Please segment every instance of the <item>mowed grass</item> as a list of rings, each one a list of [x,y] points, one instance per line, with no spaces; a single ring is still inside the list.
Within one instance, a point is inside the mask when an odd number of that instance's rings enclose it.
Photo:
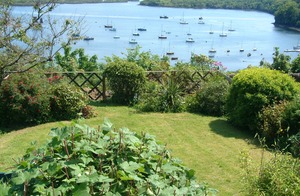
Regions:
[[[83,121],[83,123],[93,127],[100,126],[106,117],[113,123],[115,128],[126,127],[135,132],[147,132],[155,136],[158,141],[166,145],[171,152],[172,156],[181,159],[186,166],[195,170],[198,182],[206,182],[211,187],[215,188],[219,191],[219,195],[244,195],[241,191],[243,186],[242,182],[242,171],[239,161],[241,151],[249,151],[254,163],[260,163],[262,150],[256,146],[248,142],[253,139],[241,131],[234,128],[227,123],[225,119],[221,118],[203,116],[189,113],[175,113],[170,114],[156,113],[140,113],[131,108],[118,106],[95,106],[95,109],[98,114],[97,117]],[[58,122],[56,123],[50,123],[18,130],[0,136],[0,171],[8,171],[11,166],[14,162],[13,160],[22,156],[30,145],[31,141],[36,141],[40,144],[46,141],[49,132],[51,128],[70,124],[70,122]]]

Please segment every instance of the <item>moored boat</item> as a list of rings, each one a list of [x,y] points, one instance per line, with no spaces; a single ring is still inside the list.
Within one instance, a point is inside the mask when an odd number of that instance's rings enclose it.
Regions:
[[[130,39],[129,42],[129,44],[137,44],[138,42],[137,43],[136,39]]]
[[[167,39],[167,36],[162,34],[157,37],[160,39]]]
[[[136,30],[141,31],[147,31],[147,29],[145,28],[139,28]]]
[[[92,37],[84,37],[83,40],[87,41],[94,40],[94,38]]]
[[[186,39],[186,42],[190,43],[194,43],[195,41],[193,38],[189,37]]]
[[[165,16],[160,16],[161,19],[168,19],[168,16],[164,15]]]

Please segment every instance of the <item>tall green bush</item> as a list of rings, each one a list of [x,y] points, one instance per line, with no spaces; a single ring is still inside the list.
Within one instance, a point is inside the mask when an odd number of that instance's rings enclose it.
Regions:
[[[145,86],[146,80],[144,69],[139,66],[134,62],[129,62],[125,60],[119,59],[120,60],[108,63],[104,71],[104,74],[107,79],[109,83],[110,88],[113,92],[112,99],[115,103],[122,104],[129,104],[133,102],[135,98],[139,96]]]
[[[230,122],[239,127],[247,128],[251,131],[257,132],[259,130],[258,126],[259,118],[259,112],[265,107],[271,104],[274,104],[284,100],[292,100],[299,90],[298,84],[289,76],[279,71],[266,69],[267,68],[250,68],[240,72],[233,78],[231,86],[229,90],[229,94],[227,100],[226,107],[228,114],[228,118]]]
[[[116,131],[109,121],[105,122],[98,131],[88,126],[76,125],[72,127],[68,127],[52,129],[50,133],[51,139],[47,144],[40,148],[35,145],[28,149],[26,153],[15,166],[15,168],[12,173],[12,179],[7,186],[0,186],[0,192],[6,191],[6,195],[111,195],[115,195],[119,196],[124,195],[206,195],[214,193],[213,190],[202,184],[197,183],[195,177],[195,171],[187,168],[177,159],[173,158],[168,150],[163,146],[158,144],[153,136],[146,134],[139,135],[125,128]]]
[[[200,90],[198,90],[191,100],[188,105],[188,109],[190,112],[201,113],[206,115],[217,116],[221,116],[225,114],[225,109],[226,99],[229,87],[229,83],[226,79],[219,76],[210,79],[208,82],[204,83]]]
[[[285,148],[286,146],[286,142],[289,134],[290,134],[288,127],[286,126],[286,122],[283,115],[285,111],[287,103],[283,101],[276,104],[272,104],[265,107],[259,112],[259,131],[260,135],[266,139],[267,144],[272,144],[276,143],[277,146]]]
[[[251,160],[248,153],[243,152],[242,159],[241,158],[242,167],[245,171],[243,181],[245,183],[244,190],[244,195],[250,195],[248,196],[257,195],[266,195],[279,196],[286,195],[293,196],[300,195],[300,164],[299,160],[288,155],[281,154],[277,154],[268,161],[264,161],[264,157],[262,157],[262,161],[261,165],[257,166],[251,165]]]
[[[300,132],[300,95],[299,95],[295,97],[293,101],[289,102],[286,106],[283,116],[284,121],[286,124],[285,126],[289,128],[289,133],[291,134],[295,134],[299,132]]]
[[[82,113],[86,106],[88,102],[88,98],[86,94],[83,93],[80,89],[65,82],[60,82],[51,86],[50,93],[51,96],[50,99],[51,117],[55,120],[65,120],[74,119],[79,116],[80,113]]]
[[[0,124],[3,126],[16,125],[35,124],[42,123],[48,121],[49,116],[50,112],[49,95],[47,92],[50,87],[50,85],[46,77],[43,75],[38,74],[31,71],[31,72],[19,74],[10,74],[8,78],[4,80],[0,88]]]

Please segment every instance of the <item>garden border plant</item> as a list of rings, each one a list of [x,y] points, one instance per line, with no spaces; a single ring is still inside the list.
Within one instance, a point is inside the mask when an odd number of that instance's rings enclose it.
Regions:
[[[38,149],[34,142],[32,147],[28,149],[26,154],[18,161],[12,173],[12,180],[0,186],[0,192],[9,195],[19,194],[22,195],[34,195],[38,194],[47,195],[116,195],[201,195],[214,194],[216,191],[203,184],[198,184],[195,180],[195,171],[187,168],[177,159],[172,157],[170,153],[164,146],[157,143],[154,137],[146,133],[139,135],[125,128],[116,130],[107,119],[98,130],[85,125],[74,124],[74,126],[52,129],[50,133],[51,138],[47,144]]]

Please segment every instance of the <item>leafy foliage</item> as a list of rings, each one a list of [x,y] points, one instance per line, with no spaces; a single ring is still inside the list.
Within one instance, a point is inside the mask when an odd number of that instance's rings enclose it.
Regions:
[[[145,85],[146,81],[145,72],[144,74],[144,69],[139,66],[134,62],[129,62],[125,60],[119,59],[119,60],[108,63],[104,71],[104,74],[108,81],[110,87],[113,92],[112,100],[116,103],[123,104],[129,104],[134,101],[134,99],[138,97]]]
[[[278,142],[278,145],[286,140],[288,136],[288,128],[284,125],[285,123],[283,115],[283,112],[284,114],[287,103],[285,102],[279,102],[279,103],[266,106],[259,113],[259,123],[261,136],[265,138],[267,143],[269,144],[273,144],[275,140],[277,144]]]
[[[300,97],[298,94],[292,101],[287,104],[283,115],[284,122],[288,125],[286,125],[289,129],[289,133],[291,134],[295,134],[299,132],[300,132]]]
[[[171,157],[170,152],[166,150],[164,146],[157,144],[153,136],[146,134],[138,135],[125,128],[116,131],[107,119],[99,130],[77,124],[71,127],[58,128],[52,129],[50,133],[51,139],[45,146],[38,148],[34,145],[28,149],[26,153],[16,166],[12,179],[9,183],[10,188],[8,192],[9,195],[206,195],[214,191],[205,185],[198,184],[195,180],[194,171],[183,166],[179,160]]]
[[[294,73],[300,73],[300,55],[299,55],[292,61],[291,66],[291,72]]]
[[[245,172],[244,176],[245,190],[245,195],[272,195],[276,196],[285,195],[300,195],[300,164],[299,160],[292,157],[288,155],[278,154],[268,161],[262,164],[258,167],[254,167],[251,163],[251,159],[249,158],[249,154],[244,152],[241,160],[242,166]]]
[[[71,46],[67,45],[63,45],[63,49],[64,51],[63,55],[59,53],[56,54],[55,58],[56,62],[60,67],[63,71],[70,71],[68,72],[77,71],[95,71],[99,70],[100,65],[97,62],[98,59],[96,55],[91,56],[90,58],[87,54],[86,56],[84,49],[80,48],[73,51],[72,50]]]
[[[229,90],[229,94],[226,105],[229,120],[235,125],[241,127],[247,128],[251,131],[258,132],[258,127],[257,127],[259,119],[258,115],[262,108],[272,104],[274,104],[284,100],[292,100],[294,96],[298,93],[299,87],[293,79],[289,76],[278,71],[261,68],[252,68],[241,71],[237,74],[233,79],[231,86]]]
[[[93,115],[92,111],[86,107],[87,103],[87,96],[75,87],[63,81],[63,79],[59,76],[54,76],[47,79],[45,75],[32,71],[20,74],[21,73],[12,74],[6,79],[0,87],[0,124],[5,126],[16,125],[21,125],[38,124],[55,120],[69,120],[78,117],[78,114],[87,115],[82,117],[87,117]]]
[[[165,81],[164,84],[159,84],[152,82],[153,83],[148,83],[147,87],[145,91],[142,95],[138,102],[135,106],[138,110],[145,112],[181,112],[185,109],[184,106],[184,97],[183,88],[173,78],[169,78],[171,79]]]
[[[71,43],[71,39],[68,39],[68,34],[71,35],[75,28],[80,29],[80,19],[75,21],[68,19],[61,21],[54,20],[47,16],[56,8],[57,4],[56,0],[48,0],[44,5],[38,1],[35,1],[32,7],[32,14],[16,16],[12,13],[12,8],[11,1],[1,1],[0,4],[0,60],[0,85],[1,85],[3,78],[7,75],[6,72],[19,72],[17,73],[25,72],[36,66],[41,65],[52,61],[54,56],[61,48],[56,46],[57,43],[61,43],[63,38],[67,45]],[[48,31],[44,31],[44,28],[52,29]],[[61,26],[56,25],[61,23]]]
[[[84,109],[89,109],[86,106],[88,102],[88,97],[79,89],[74,86],[68,84],[64,82],[60,82],[52,86],[50,91],[51,95],[50,100],[51,113],[51,117],[55,119],[56,120],[63,120],[74,119],[79,116],[77,115],[82,112],[83,112]],[[86,111],[87,115],[88,117],[88,111]]]
[[[159,55],[153,55],[151,52],[147,51],[148,52],[141,51],[141,47],[137,46],[136,48],[132,49],[127,49],[127,53],[123,53],[124,57],[122,58],[118,56],[114,55],[111,57],[105,57],[106,62],[109,64],[113,62],[117,62],[124,61],[135,63],[146,71],[164,71],[169,70],[170,66],[170,63],[169,63],[167,58],[163,58],[161,59]]]
[[[28,72],[29,73],[17,74],[12,74],[4,81],[0,87],[0,123],[3,125],[7,125],[34,124],[39,123],[46,122],[49,117],[50,111],[49,96],[47,92],[50,86],[45,76]]]
[[[188,105],[188,111],[205,114],[205,115],[220,116],[224,115],[225,113],[225,108],[226,98],[228,93],[229,85],[228,81],[223,78],[219,76],[216,77],[211,79],[208,82],[204,83],[200,90],[196,92],[196,94],[191,100]]]

